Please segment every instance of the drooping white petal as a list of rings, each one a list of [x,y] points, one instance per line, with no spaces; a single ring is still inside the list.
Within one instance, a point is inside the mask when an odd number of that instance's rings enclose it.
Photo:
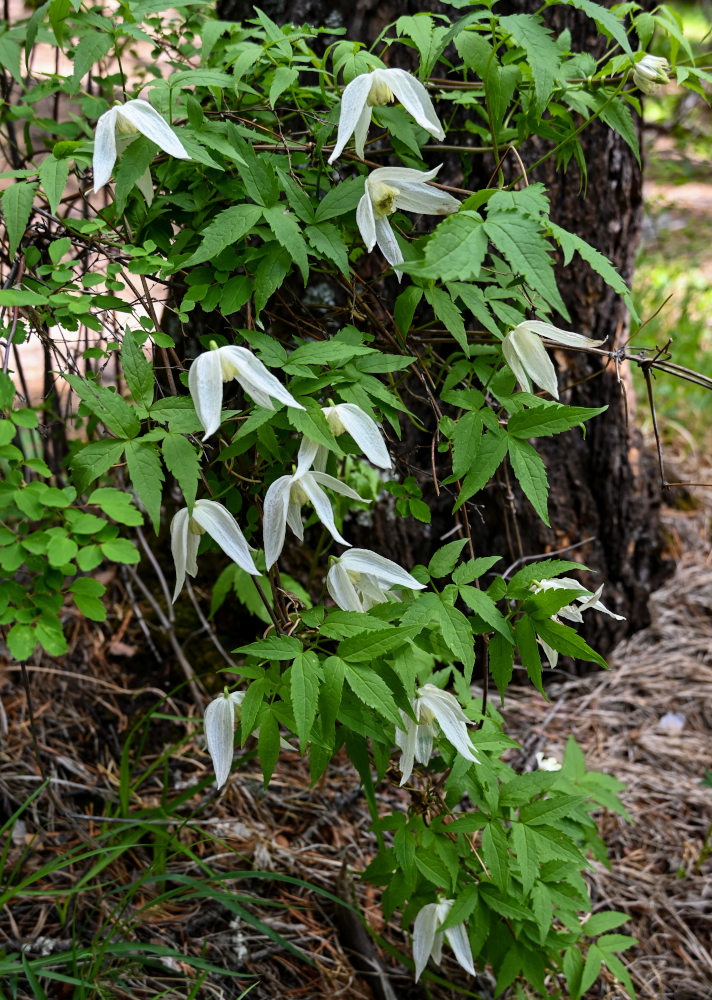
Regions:
[[[341,563],[347,570],[359,573],[371,574],[384,584],[388,586],[404,587],[415,590],[424,589],[426,585],[420,583],[409,573],[396,563],[370,550],[358,548],[351,548],[339,558]]]
[[[297,460],[297,466],[294,479],[299,479],[310,469],[316,457],[319,450],[319,445],[307,437],[303,437],[299,448]]]
[[[285,404],[300,409],[304,409],[280,382],[252,352],[236,345],[228,345],[219,349],[224,378],[234,377],[246,392],[262,405],[270,409],[274,408],[268,400],[265,405],[264,397],[272,397]],[[262,397],[257,400],[258,393]]]
[[[354,490],[350,487],[334,477],[326,473],[314,471],[308,474],[309,478],[335,492],[348,497],[351,499],[366,503],[370,503],[371,501],[362,497]]]
[[[188,554],[189,513],[186,507],[176,513],[172,519],[170,528],[171,540],[171,550],[176,572],[176,583],[172,600],[175,602],[184,584],[186,574]]]
[[[419,722],[416,728],[415,735],[415,759],[423,765],[427,765],[431,758],[433,749],[434,729],[432,723],[428,722]]]
[[[514,329],[526,329],[546,339],[571,347],[583,347],[600,346],[605,340],[595,340],[579,333],[564,330],[542,321],[534,320],[527,320]]]
[[[397,68],[393,68],[386,71],[388,84],[394,95],[420,126],[428,131],[436,138],[442,141],[445,137],[445,132],[435,112],[430,96],[421,82],[407,71]]]
[[[218,789],[224,785],[229,776],[233,758],[235,707],[231,696],[222,695],[209,703],[206,709],[204,717],[204,727],[208,749],[212,759]]]
[[[363,157],[365,137],[371,117],[371,108],[366,104],[373,80],[372,74],[366,73],[356,77],[343,89],[336,145],[328,160],[330,165],[338,158],[349,139],[356,129],[367,108],[367,118],[365,131],[361,122],[361,136],[357,137],[356,151],[359,156]],[[358,138],[362,139],[359,148]]]
[[[377,237],[374,212],[372,203],[369,194],[367,190],[360,200],[357,207],[356,216],[357,226],[368,251],[372,251],[377,242]]]
[[[417,982],[425,968],[432,952],[438,924],[438,905],[433,902],[422,907],[415,919],[413,933],[413,957],[415,965],[415,981]]]
[[[271,484],[265,496],[264,504],[263,529],[263,538],[267,570],[276,562],[283,548],[285,536],[291,486],[294,478],[290,476],[282,476]]]
[[[189,383],[189,389],[197,415],[205,431],[203,441],[219,429],[222,403],[223,383],[220,354],[218,350],[208,350],[197,357],[190,366],[188,379]]]
[[[476,763],[480,763],[471,744],[467,726],[469,721],[456,698],[448,692],[443,691],[434,685],[427,684],[418,690],[418,701],[432,713],[444,735],[462,756]]]
[[[249,546],[237,522],[231,513],[222,504],[205,499],[194,503],[193,518],[217,543],[223,551],[241,568],[251,575],[260,575],[251,555]]]
[[[348,403],[342,403],[331,407],[324,408],[324,413],[328,422],[333,414],[371,462],[378,467],[389,469],[392,464],[381,432],[376,422],[356,404]]]
[[[375,217],[375,227],[378,246],[389,264],[394,267],[399,281],[401,280],[402,272],[397,269],[397,265],[403,262],[404,259],[396,238],[389,221],[387,217]]]
[[[460,207],[460,201],[448,193],[439,189],[427,186],[411,184],[406,184],[399,187],[399,193],[396,199],[395,204],[398,209],[422,214],[445,215],[458,211]]]
[[[411,776],[415,758],[416,734],[418,728],[417,723],[403,712],[401,710],[401,715],[405,729],[396,728],[395,733],[395,744],[400,748],[401,752],[400,770],[402,775],[400,785],[403,786]]]
[[[287,508],[286,522],[300,543],[304,538],[304,527],[301,515],[301,507],[299,504],[290,502]]]
[[[443,165],[441,164],[427,171],[423,171],[415,168],[399,167],[382,167],[372,170],[368,177],[368,181],[373,185],[380,183],[399,188],[405,184],[424,184],[434,179]]]
[[[146,100],[134,99],[117,108],[117,115],[128,122],[138,131],[155,143],[164,151],[177,158],[190,159],[189,155],[178,138],[164,119]]]
[[[474,976],[476,973],[473,962],[470,943],[464,923],[459,923],[444,932],[446,938],[454,954],[456,959],[463,969]]]
[[[344,492],[344,485],[323,473],[308,473],[300,480],[300,485],[309,499],[320,521],[327,529],[335,540],[346,546],[351,545],[341,535],[336,527],[332,506],[325,493],[320,489],[316,480],[317,476],[336,482],[342,488],[336,492]],[[355,491],[349,491],[355,498],[360,499]],[[334,489],[332,484],[330,488]]]
[[[528,329],[523,329],[521,324],[506,335],[502,343],[503,355],[520,385],[529,392],[532,381],[543,388],[556,399],[559,398],[556,374],[554,367],[539,337]]]
[[[372,116],[372,109],[367,103],[365,103],[354,128],[354,144],[357,155],[363,160],[365,153],[365,145]]]
[[[115,129],[116,119],[116,108],[112,108],[99,117],[95,131],[93,163],[94,193],[98,192],[107,182],[110,178],[117,157]]]
[[[338,607],[346,611],[360,612],[364,610],[358,592],[341,559],[336,561],[329,569],[326,580],[327,590]]]

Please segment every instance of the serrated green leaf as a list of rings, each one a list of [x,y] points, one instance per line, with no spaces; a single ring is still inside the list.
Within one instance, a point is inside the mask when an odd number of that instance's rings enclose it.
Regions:
[[[142,196],[151,202],[153,189],[149,168],[155,156],[156,145],[145,136],[138,136],[129,144],[120,157],[114,170],[116,211],[120,214],[124,212],[129,196],[134,187],[138,186]],[[151,196],[147,198],[142,180],[146,176],[147,170]]]
[[[449,896],[452,879],[446,866],[440,858],[433,852],[420,852],[415,854],[415,863],[418,869],[432,885],[442,888]]]
[[[227,247],[241,240],[257,223],[262,216],[262,209],[259,205],[247,204],[233,206],[219,213],[203,231],[201,244],[188,260],[183,263],[183,267],[191,266],[214,258]]]
[[[292,264],[292,259],[288,252],[281,247],[275,241],[265,245],[264,254],[256,270],[254,284],[254,301],[256,317],[258,316],[275,290],[280,287]]]
[[[561,404],[552,404],[532,407],[514,414],[509,419],[507,429],[511,436],[524,439],[549,436],[565,432],[606,411],[607,406],[596,408],[566,406]]]
[[[549,527],[548,506],[548,481],[545,464],[534,447],[526,441],[511,437],[509,441],[509,456],[513,471],[523,491],[539,516],[545,524]]]
[[[615,911],[604,911],[593,915],[586,921],[582,928],[584,934],[592,937],[597,936],[630,921],[630,915]]]
[[[289,423],[302,435],[334,452],[339,456],[343,456],[343,451],[339,446],[327,422],[322,409],[317,402],[306,397],[305,402],[306,406],[305,410],[299,410],[294,407],[290,407],[287,412]]]
[[[39,177],[41,185],[47,197],[52,215],[56,213],[67,182],[70,164],[68,159],[58,159],[51,154],[44,158],[39,168]]]
[[[553,38],[550,31],[543,23],[540,15],[523,13],[500,17],[500,24],[525,51],[535,84],[535,112],[540,115],[545,108],[551,93],[560,65],[560,51]]]
[[[398,329],[403,337],[407,337],[411,327],[416,309],[423,295],[423,289],[417,286],[410,284],[397,297],[393,313],[395,322]]]
[[[286,636],[269,635],[265,638],[234,649],[233,652],[251,656],[259,659],[272,660],[292,660],[303,651],[302,643],[296,637]]]
[[[164,476],[157,448],[153,443],[140,440],[127,441],[125,449],[128,473],[134,489],[149,515],[155,530],[157,534],[160,526],[160,514]]]
[[[367,706],[374,709],[397,726],[402,726],[402,719],[390,689],[386,683],[371,667],[360,664],[345,662],[345,679],[355,696]]]
[[[507,892],[509,881],[509,861],[506,837],[500,826],[496,822],[487,824],[483,829],[482,836],[482,855],[489,875],[495,884],[503,893]]]
[[[597,663],[607,670],[607,665],[604,659],[587,644],[583,638],[576,633],[573,629],[558,622],[554,622],[549,619],[537,621],[536,628],[537,632],[544,641],[562,654],[576,658]]]
[[[511,822],[511,834],[513,843],[514,853],[519,865],[523,892],[526,897],[533,887],[539,868],[535,844],[524,822]]]
[[[339,644],[338,653],[341,658],[352,663],[364,661],[370,661],[386,653],[393,652],[422,630],[422,625],[411,625],[406,627],[379,628],[344,640]]]
[[[626,34],[625,25],[618,14],[591,0],[570,0],[571,6],[584,12],[588,17],[592,18],[600,29],[614,38],[628,55],[632,55],[632,51]]]
[[[100,441],[92,442],[74,454],[70,460],[74,480],[80,492],[85,490],[89,484],[119,462],[124,451],[125,442],[111,439],[107,439]]]
[[[135,402],[150,407],[153,400],[154,388],[154,378],[152,365],[146,357],[143,350],[138,341],[138,335],[128,330],[125,335],[121,351],[121,362],[125,378],[130,391]]]
[[[467,605],[473,611],[505,639],[511,643],[513,642],[513,635],[511,627],[497,607],[493,599],[486,593],[478,588],[462,584],[459,588],[460,595]]]
[[[543,946],[545,941],[553,920],[553,907],[551,895],[546,885],[541,882],[537,882],[533,887],[531,895],[531,903],[539,934],[539,943]]]
[[[463,503],[482,489],[488,484],[507,453],[508,445],[508,439],[506,433],[499,428],[495,431],[489,430],[481,437],[479,446],[472,461],[471,469],[465,477],[454,510],[458,509]]]
[[[424,264],[418,268],[418,274],[427,277],[439,278],[443,280],[473,281],[479,279],[481,267],[487,250],[487,237],[484,230],[482,217],[476,212],[462,210],[440,223],[426,244]]]
[[[342,215],[355,209],[364,192],[364,177],[354,177],[341,182],[330,189],[319,203],[314,217],[317,223]]]
[[[632,151],[639,166],[641,166],[640,151],[637,131],[630,108],[623,98],[616,97],[609,103],[600,105],[600,117],[602,121],[619,134]]]
[[[196,448],[182,435],[169,433],[164,438],[161,445],[162,456],[168,470],[177,480],[187,505],[191,511],[195,501],[200,471],[200,459]]]
[[[326,258],[334,263],[344,275],[348,275],[350,270],[347,249],[341,233],[337,227],[329,223],[322,222],[319,226],[308,226],[304,232],[311,246]]]
[[[584,994],[598,978],[603,961],[604,956],[595,944],[590,946],[586,958],[582,975],[581,984],[581,990]]]
[[[544,223],[526,216],[518,212],[511,211],[489,214],[484,226],[488,237],[507,260],[515,274],[520,274],[534,292],[543,297],[545,301],[564,316],[568,318],[568,312],[557,288],[553,267],[552,247],[545,238],[541,228]]]
[[[639,318],[631,297],[630,290],[625,282],[608,258],[576,234],[571,233],[552,222],[548,222],[547,227],[562,249],[564,257],[564,266],[568,266],[575,252],[599,274],[612,289],[623,297],[635,320]]]
[[[297,735],[299,739],[301,753],[305,751],[315,717],[318,703],[320,665],[318,657],[315,652],[310,650],[297,655],[292,664],[290,676],[290,690]]]
[[[542,677],[542,667],[540,654],[533,623],[529,617],[525,616],[518,619],[514,626],[515,640],[519,653],[521,661],[527,671],[527,675],[538,690],[543,694]]]
[[[72,93],[78,89],[81,80],[92,68],[94,64],[108,53],[114,45],[114,37],[106,31],[89,31],[82,35],[73,55]]]
[[[36,184],[26,181],[16,181],[3,191],[0,197],[0,205],[4,219],[8,238],[8,257],[12,259],[25,233],[33,206]]]
[[[438,611],[443,640],[456,659],[461,662],[465,668],[467,677],[474,665],[474,643],[472,630],[468,621],[464,614],[450,605],[441,601]]]
[[[298,78],[298,69],[288,66],[279,66],[275,72],[270,87],[268,100],[271,107],[274,108],[277,100]]]
[[[437,550],[432,557],[428,565],[428,571],[431,577],[438,579],[447,576],[452,573],[457,563],[463,548],[467,543],[467,538],[448,543]]]
[[[452,437],[453,451],[452,474],[459,479],[469,471],[473,464],[473,460],[479,447],[482,434],[482,417],[477,411],[471,410],[463,415],[456,423]]]
[[[457,307],[450,294],[442,288],[434,287],[425,290],[425,296],[432,308],[436,318],[442,322],[458,344],[465,355],[469,357],[469,346],[461,310]]]
[[[14,79],[18,84],[23,85],[20,62],[21,54],[21,49],[19,44],[12,39],[5,33],[0,38],[0,64],[9,71]]]
[[[287,252],[299,268],[305,285],[309,272],[306,244],[299,225],[294,215],[284,204],[280,203],[263,209],[263,215],[278,242]]]
[[[95,382],[67,372],[64,377],[79,397],[89,408],[106,426],[111,432],[122,438],[133,438],[140,432],[140,421],[134,407],[129,404],[116,392]]]

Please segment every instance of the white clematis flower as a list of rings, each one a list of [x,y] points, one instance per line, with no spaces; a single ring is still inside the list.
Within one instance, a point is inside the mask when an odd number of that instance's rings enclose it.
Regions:
[[[96,128],[93,161],[94,193],[98,192],[110,178],[118,153],[117,138],[120,144],[125,145],[126,139],[134,138],[140,132],[166,152],[177,158],[190,159],[189,155],[171,128],[157,111],[146,100],[136,99],[110,109],[99,117]],[[147,189],[145,175],[137,183],[150,205],[153,193],[149,175]]]
[[[351,548],[333,563],[328,573],[326,583],[329,594],[341,610],[363,612],[367,611],[376,604],[385,603],[389,598],[389,587],[403,587],[414,590],[424,589],[425,585],[420,583],[409,573],[396,563],[374,552],[365,549]]]
[[[430,957],[439,965],[442,957],[443,932],[438,931],[445,921],[455,900],[443,899],[436,903],[426,904],[418,913],[415,919],[413,934],[413,956],[415,964],[415,980],[418,981]],[[460,966],[473,976],[477,974],[473,962],[471,948],[465,924],[461,923],[444,931],[444,936],[447,940]]]
[[[412,705],[416,721],[401,712],[405,730],[396,729],[395,742],[402,752],[400,768],[402,773],[401,787],[410,779],[415,759],[422,764],[427,764],[432,753],[433,740],[438,728],[460,754],[468,760],[479,764],[467,728],[469,721],[454,695],[444,691],[432,684],[427,684],[419,689]]]
[[[192,516],[186,507],[177,512],[171,522],[171,548],[176,570],[176,583],[173,599],[174,603],[183,587],[186,575],[195,576],[197,572],[197,563],[196,558],[201,535],[206,532],[235,563],[251,575],[260,575],[250,553],[250,547],[232,514],[220,503],[202,498],[194,503]]]
[[[572,590],[584,590],[584,593],[574,599],[578,604],[573,603],[560,608],[556,614],[551,616],[553,621],[557,621],[562,618],[575,623],[583,623],[583,612],[590,609],[604,613],[617,620],[625,620],[625,616],[619,615],[608,610],[600,599],[603,589],[603,584],[594,592],[586,591],[579,582],[572,578],[561,577],[532,582],[529,587],[535,594],[547,590],[565,589]],[[552,669],[557,666],[559,653],[539,637],[538,641],[541,645]]]
[[[235,378],[246,393],[252,397],[256,403],[268,409],[274,409],[272,398],[299,409],[304,409],[279,381],[252,352],[245,348],[234,345],[219,347],[211,343],[211,349],[198,356],[191,365],[189,372],[189,389],[196,412],[205,430],[204,441],[219,428],[222,403],[223,383]]]
[[[645,94],[650,95],[656,94],[660,90],[662,85],[669,83],[669,77],[670,65],[667,59],[663,57],[658,57],[647,53],[634,67],[633,74],[633,81],[636,87]]]
[[[555,369],[540,338],[544,338],[570,347],[589,347],[602,345],[603,340],[594,340],[578,333],[563,330],[541,321],[533,320],[523,322],[507,333],[502,344],[504,357],[519,383],[526,391],[530,391],[532,382],[544,388],[552,397],[559,399],[558,384]]]
[[[386,469],[390,469],[392,464],[381,430],[374,420],[357,405],[350,403],[340,403],[322,408],[323,412],[329,426],[335,436],[345,433],[349,433],[369,461],[375,466]]]
[[[396,267],[404,259],[388,219],[397,209],[423,214],[446,215],[458,210],[461,202],[446,192],[427,185],[437,174],[441,165],[432,170],[425,172],[410,168],[398,167],[387,167],[374,169],[366,179],[365,192],[357,207],[356,218],[360,233],[369,251],[377,244],[388,261],[395,268],[399,281],[402,274]]]
[[[218,790],[224,785],[229,776],[233,758],[234,735],[236,712],[239,720],[239,712],[246,692],[234,692],[230,693],[226,692],[209,703],[204,714],[204,727],[207,745],[213,764]]]
[[[266,564],[268,569],[276,562],[283,548],[287,523],[299,541],[303,541],[303,526],[301,518],[301,506],[309,502],[314,508],[319,519],[335,540],[346,546],[350,544],[341,536],[336,527],[330,501],[321,488],[322,486],[355,500],[369,503],[351,488],[329,474],[312,469],[312,465],[319,449],[319,445],[304,438],[299,451],[297,467],[293,475],[280,477],[269,487],[264,502],[264,522],[263,529]]]
[[[537,769],[552,772],[562,770],[562,765],[555,756],[551,756],[547,757],[542,751],[536,753],[536,757]]]
[[[439,140],[445,139],[445,132],[436,114],[431,100],[424,86],[409,72],[396,68],[374,70],[356,77],[344,88],[336,144],[328,162],[333,163],[341,153],[349,138],[353,133],[357,155],[363,159],[365,142],[371,118],[371,107],[387,105],[397,98],[419,125]]]

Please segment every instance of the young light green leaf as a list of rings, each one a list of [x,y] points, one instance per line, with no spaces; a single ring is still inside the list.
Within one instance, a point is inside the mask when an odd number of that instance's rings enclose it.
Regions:
[[[500,17],[500,24],[525,51],[535,84],[535,112],[540,115],[544,109],[551,94],[560,65],[560,51],[553,38],[549,29],[545,27],[539,14],[529,14],[523,13]]]
[[[289,66],[279,66],[275,72],[270,87],[268,99],[271,107],[274,108],[277,100],[282,94],[296,82],[299,74],[296,68]]]
[[[452,573],[458,561],[463,548],[468,543],[466,538],[448,543],[437,550],[432,557],[428,565],[428,571],[431,576],[436,579],[444,577]]]

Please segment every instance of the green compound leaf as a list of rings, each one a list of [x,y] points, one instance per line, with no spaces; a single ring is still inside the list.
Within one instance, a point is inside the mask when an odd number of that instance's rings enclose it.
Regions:
[[[200,245],[190,258],[181,265],[182,267],[194,265],[214,258],[227,247],[241,240],[256,224],[262,215],[262,209],[259,205],[245,204],[231,207],[218,214],[202,233],[202,241]]]

